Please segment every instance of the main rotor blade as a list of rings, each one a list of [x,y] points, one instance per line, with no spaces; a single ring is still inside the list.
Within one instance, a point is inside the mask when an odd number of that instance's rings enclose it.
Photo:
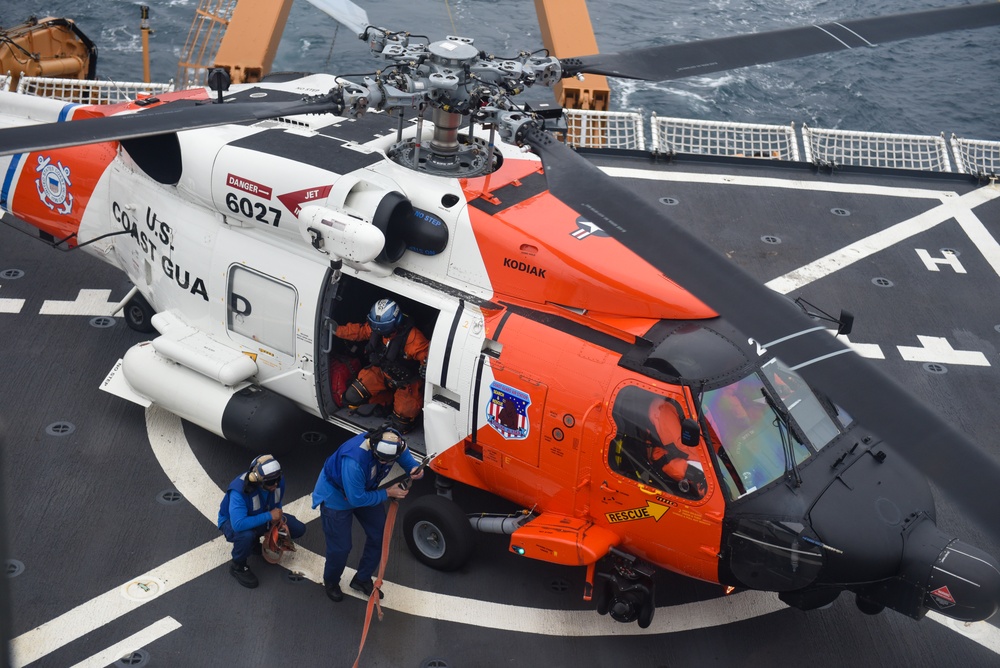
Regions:
[[[978,28],[1000,25],[1000,1],[976,5],[969,5],[880,17],[845,21],[634,50],[625,52],[562,59],[563,77],[584,73],[600,74],[613,77],[665,81],[854,48],[957,30]]]
[[[56,123],[47,123],[0,129],[0,155],[29,152],[172,133],[183,130],[254,121],[312,113],[340,113],[343,109],[342,96],[332,94],[319,98],[304,98],[301,102],[275,101],[233,102],[219,103],[180,101],[134,113]]]
[[[727,320],[794,369],[881,438],[943,488],[958,504],[996,539],[1000,539],[1000,520],[992,503],[1000,477],[1000,464],[895,382],[829,334],[823,326],[803,314],[791,301],[766,287],[656,209],[545,132],[535,129],[528,131],[526,141],[541,158],[551,193],[721,314]]]
[[[307,0],[314,6],[353,31],[355,35],[362,36],[370,25],[369,19],[365,10],[350,0]]]

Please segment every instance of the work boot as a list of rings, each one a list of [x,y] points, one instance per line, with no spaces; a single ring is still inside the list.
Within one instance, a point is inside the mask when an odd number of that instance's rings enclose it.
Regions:
[[[335,602],[341,602],[343,599],[343,593],[339,583],[335,582],[324,583],[325,592],[328,598]]]
[[[392,427],[396,429],[402,434],[407,434],[415,428],[416,424],[416,418],[409,418],[401,416],[397,413],[393,412],[390,418],[390,423]]]
[[[241,562],[232,561],[229,571],[231,575],[236,578],[240,585],[249,588],[255,588],[259,586],[259,581],[255,574],[250,570],[245,561]]]
[[[366,597],[370,598],[374,589],[374,585],[371,579],[361,579],[356,576],[350,581],[350,587],[355,590],[364,593]],[[379,593],[379,598],[382,599],[384,595],[380,588]]]

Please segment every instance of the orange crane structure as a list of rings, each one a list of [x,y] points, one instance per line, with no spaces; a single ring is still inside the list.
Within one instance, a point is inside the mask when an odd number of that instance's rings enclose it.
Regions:
[[[561,59],[599,53],[596,40],[585,0],[534,0],[544,45],[551,55]],[[553,88],[558,103],[564,108],[599,111],[608,111],[610,92],[606,76],[586,74],[577,79],[565,79]]]
[[[232,83],[251,83],[259,81],[270,71],[292,4],[292,0],[200,0],[186,42],[183,54],[178,65],[177,88],[204,85],[208,68],[222,67],[229,73]]]
[[[15,90],[21,75],[80,79],[96,79],[97,49],[93,42],[70,19],[50,17],[39,19],[32,17],[23,23],[9,28],[0,27],[0,75],[11,74],[10,90]]]

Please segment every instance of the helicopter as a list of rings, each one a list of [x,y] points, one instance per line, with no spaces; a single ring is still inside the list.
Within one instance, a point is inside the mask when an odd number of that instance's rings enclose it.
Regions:
[[[1000,7],[993,3],[563,60],[527,52],[508,60],[481,53],[467,37],[432,41],[370,25],[362,9],[319,1],[390,64],[361,82],[325,74],[279,77],[228,91],[223,73],[213,73],[211,88],[160,95],[108,110],[2,95],[2,206],[54,245],[83,248],[124,271],[135,288],[121,304],[130,327],[160,336],[130,348],[104,384],[137,403],[153,403],[255,452],[312,416],[358,431],[371,425],[337,403],[329,377],[340,350],[335,325],[362,320],[373,301],[390,296],[430,338],[420,435],[441,489],[407,507],[403,534],[418,560],[441,571],[458,568],[469,558],[475,530],[509,534],[511,553],[588,570],[584,596],[616,621],[649,626],[654,613],[654,570],[663,568],[728,587],[776,591],[784,603],[805,610],[823,607],[850,590],[864,613],[892,609],[919,620],[929,609],[962,621],[987,619],[1000,604],[1000,570],[994,557],[939,530],[927,478],[967,495],[963,508],[996,535],[994,515],[973,500],[1000,479],[998,464],[827,332],[821,313],[772,293],[553,137],[560,120],[515,102],[522,89],[585,73],[657,81],[951,30],[997,25]],[[480,487],[526,508],[517,515],[467,517],[449,497],[449,480]],[[935,445],[949,441],[952,456],[941,462]],[[840,334],[848,333],[850,317],[834,319]]]

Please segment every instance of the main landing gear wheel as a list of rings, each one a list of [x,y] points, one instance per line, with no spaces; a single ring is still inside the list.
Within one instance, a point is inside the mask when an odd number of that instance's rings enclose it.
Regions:
[[[141,333],[150,333],[156,331],[151,321],[155,312],[152,307],[144,297],[137,292],[126,304],[123,311],[123,315],[126,323],[131,329]]]
[[[417,499],[407,508],[403,522],[405,539],[410,550],[419,561],[435,570],[448,571],[456,570],[465,564],[470,557],[474,546],[474,531],[467,517],[456,504],[443,496],[429,495]]]

